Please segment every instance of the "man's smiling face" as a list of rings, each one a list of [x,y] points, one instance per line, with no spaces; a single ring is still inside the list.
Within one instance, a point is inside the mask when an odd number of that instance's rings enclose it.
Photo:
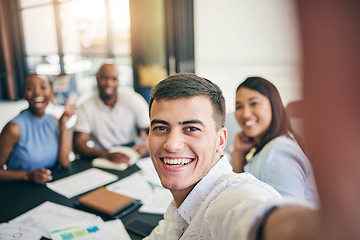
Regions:
[[[154,101],[151,109],[150,116],[151,126],[149,136],[149,148],[152,161],[164,187],[170,190],[174,196],[174,192],[184,193],[186,195],[191,191],[198,181],[204,177],[216,163],[220,159],[220,154],[225,146],[226,138],[226,130],[223,128],[217,131],[215,121],[213,115],[213,108],[211,102],[207,97],[201,96],[168,100]]]
[[[107,65],[102,66],[98,73],[96,77],[97,78],[98,88],[101,98],[107,100],[115,98],[117,95],[117,89],[119,85],[119,79],[118,77],[119,73],[115,65],[111,64],[107,64]]]

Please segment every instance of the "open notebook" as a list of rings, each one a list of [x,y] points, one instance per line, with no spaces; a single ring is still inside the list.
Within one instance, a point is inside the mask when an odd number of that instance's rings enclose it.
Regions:
[[[95,167],[110,169],[121,170],[125,170],[128,166],[127,164],[123,163],[115,163],[107,159],[103,158],[95,158],[92,162],[92,166]],[[132,148],[131,147],[119,146],[115,146],[110,149],[110,152],[120,152],[127,155],[130,159],[129,161],[130,165],[133,165],[140,158],[140,154]]]

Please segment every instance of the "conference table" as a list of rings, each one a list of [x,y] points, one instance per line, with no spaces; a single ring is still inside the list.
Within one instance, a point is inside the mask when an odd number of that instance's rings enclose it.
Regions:
[[[0,223],[7,222],[16,217],[30,210],[47,201],[50,201],[59,204],[74,208],[76,208],[76,203],[78,198],[86,193],[81,194],[72,198],[68,198],[50,189],[45,185],[38,184],[30,182],[20,182],[13,181],[9,182],[0,182]],[[53,181],[63,178],[82,171],[91,168],[91,159],[80,159],[75,160],[70,163],[69,167],[52,170]],[[163,215],[142,213],[137,210],[135,210],[119,219],[125,224],[133,219],[141,219],[156,226],[163,217]],[[106,169],[100,169],[116,175],[121,179],[126,177],[140,170],[136,165],[133,165],[122,171]],[[128,230],[131,239],[142,239],[143,237]]]

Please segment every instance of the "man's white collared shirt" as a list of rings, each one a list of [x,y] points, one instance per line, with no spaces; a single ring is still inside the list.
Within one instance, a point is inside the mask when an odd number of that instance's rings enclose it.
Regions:
[[[249,173],[245,173],[237,174],[233,172],[228,160],[224,155],[219,161],[201,181],[197,184],[178,209],[173,201],[170,205],[165,213],[164,218],[147,238],[147,240],[160,239],[173,240],[171,239],[193,240],[197,240],[201,239],[208,240],[212,239],[217,240],[224,239],[229,240],[231,236],[236,236],[236,239],[248,239],[254,236],[255,227],[260,221],[265,213],[277,203],[281,203],[282,196],[268,185],[258,180]]]

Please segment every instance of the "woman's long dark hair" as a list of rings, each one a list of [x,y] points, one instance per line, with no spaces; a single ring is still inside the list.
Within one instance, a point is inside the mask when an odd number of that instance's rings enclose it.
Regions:
[[[264,135],[256,149],[255,154],[261,150],[264,146],[266,144],[273,139],[284,134],[290,138],[294,139],[294,132],[291,126],[290,120],[288,118],[284,107],[279,93],[276,87],[272,83],[265,79],[260,77],[255,76],[253,77],[249,77],[237,87],[236,92],[241,88],[245,87],[246,88],[257,91],[268,98],[271,104],[272,118],[269,128]]]

